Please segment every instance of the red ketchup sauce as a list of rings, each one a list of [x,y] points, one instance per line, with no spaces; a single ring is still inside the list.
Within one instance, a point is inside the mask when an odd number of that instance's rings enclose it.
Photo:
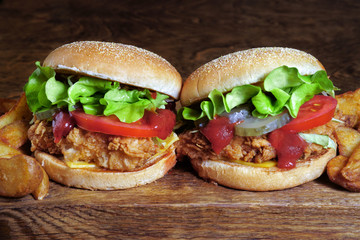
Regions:
[[[213,151],[217,154],[219,154],[223,148],[227,146],[231,141],[234,135],[234,124],[230,123],[229,119],[226,117],[215,117],[215,119],[209,121],[209,122],[205,127],[201,128],[200,127],[200,132],[210,141]]]
[[[54,138],[54,142],[57,143],[62,139],[60,138],[67,136],[70,131],[75,125],[76,124],[74,118],[70,116],[70,114],[66,111],[60,111],[56,113],[52,122],[53,132]]]
[[[301,138],[298,133],[296,133],[280,129],[277,129],[269,134],[269,140],[272,146],[276,149],[278,160],[277,166],[280,168],[289,169],[296,167],[296,160],[300,158],[304,151],[307,145],[306,141]]]

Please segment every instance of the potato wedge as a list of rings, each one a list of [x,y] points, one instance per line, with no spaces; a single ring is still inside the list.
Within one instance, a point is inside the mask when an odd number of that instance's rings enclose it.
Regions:
[[[28,122],[23,120],[17,120],[7,125],[0,129],[0,140],[5,143],[15,148],[19,148],[20,147],[28,140],[27,133],[29,126]]]
[[[360,117],[360,89],[355,90],[357,91],[351,91],[344,93],[340,95],[335,96],[338,102],[337,108],[341,110],[344,113],[342,114],[353,115],[357,115],[359,119]]]
[[[348,180],[341,174],[341,170],[344,168],[348,161],[348,158],[344,156],[339,155],[329,161],[327,165],[327,174],[330,180],[336,184],[340,185],[341,186],[350,191],[356,192],[360,192],[360,181],[358,181],[352,182]]]
[[[352,182],[359,181],[360,181],[360,145],[358,145],[354,150],[349,158],[347,163],[343,169],[341,170],[341,174],[348,180]]]
[[[345,157],[350,157],[355,148],[359,145],[360,141],[360,132],[352,128],[346,127],[339,127],[335,129],[335,137],[337,141],[340,155],[347,156]]]
[[[41,167],[43,173],[43,177],[41,182],[37,188],[36,188],[34,192],[32,192],[33,197],[37,200],[42,200],[47,196],[49,189],[49,178],[47,174],[43,168]],[[41,165],[38,162],[39,166]]]
[[[339,183],[338,184],[348,190],[354,192],[360,192],[360,181],[357,181],[353,182],[349,181],[344,178],[343,178],[344,180]]]
[[[21,197],[29,194],[35,191],[39,185],[43,177],[43,173],[40,166],[35,159],[31,157],[26,155],[20,154],[21,155],[16,155],[10,158],[0,158],[0,196],[11,197]]]
[[[15,148],[9,146],[1,141],[0,142],[0,158],[10,158],[16,155],[22,154],[21,153],[21,151]]]
[[[18,120],[22,120],[29,121],[32,119],[32,114],[28,107],[25,94],[22,94],[22,95],[18,101],[7,113],[3,114],[0,118],[0,128],[2,128],[7,125]]]
[[[7,112],[15,105],[18,100],[14,99],[2,98],[0,98],[0,114],[6,113]]]
[[[327,165],[327,174],[330,180],[338,184],[338,181],[341,180],[342,174],[341,176],[341,171],[345,166],[348,161],[348,157],[342,156],[343,155],[338,155],[329,161]]]

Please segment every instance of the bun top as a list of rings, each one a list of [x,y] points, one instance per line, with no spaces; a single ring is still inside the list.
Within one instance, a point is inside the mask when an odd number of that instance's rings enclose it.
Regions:
[[[107,80],[115,81],[132,86],[150,89],[156,91],[166,94],[176,99],[178,98],[180,93],[182,82],[181,76],[173,66],[167,61],[154,53],[134,46],[117,43],[90,41],[81,41],[64,45],[51,52],[44,61],[43,65],[52,67],[58,72],[86,75]]]
[[[205,99],[212,90],[216,89],[223,93],[228,91],[237,86],[248,84],[252,84],[263,81],[266,76],[273,70],[278,67],[285,65],[289,67],[296,67],[302,75],[309,75],[324,69],[323,65],[313,56],[302,51],[290,48],[274,47],[266,47],[262,48],[255,48],[247,50],[235,52],[215,59],[200,67],[188,77],[184,83],[180,98],[182,106],[188,106],[200,100]]]

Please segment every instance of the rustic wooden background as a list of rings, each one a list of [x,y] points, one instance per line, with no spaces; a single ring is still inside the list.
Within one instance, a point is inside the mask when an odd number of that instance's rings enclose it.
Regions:
[[[339,93],[360,88],[360,1],[354,0],[328,1],[324,0],[264,1],[257,0],[239,1],[185,1],[175,0],[165,1],[55,0],[51,1],[1,0],[0,8],[0,97],[18,97],[28,77],[34,69],[34,61],[42,61],[51,50],[65,43],[80,40],[96,40],[120,42],[148,49],[164,57],[175,66],[184,78],[201,65],[219,56],[242,49],[265,46],[283,46],[297,48],[311,53],[321,61],[334,82],[340,89]],[[99,238],[148,239],[171,238],[238,238],[271,239],[288,238],[294,239],[315,238],[360,238],[360,194],[350,193],[329,182],[326,175],[310,183],[288,190],[262,193],[238,191],[204,182],[192,170],[188,163],[179,163],[166,177],[146,186],[122,191],[98,192],[67,188],[52,182],[49,195],[44,201],[36,201],[30,196],[18,199],[0,198],[0,239]]]

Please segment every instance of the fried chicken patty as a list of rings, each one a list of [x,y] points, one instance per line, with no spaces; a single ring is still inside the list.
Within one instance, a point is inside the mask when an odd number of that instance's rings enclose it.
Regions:
[[[162,150],[151,138],[136,138],[110,135],[88,131],[75,127],[71,130],[67,136],[61,139],[59,143],[54,143],[54,139],[52,129],[51,122],[37,120],[28,130],[28,136],[31,142],[31,151],[40,150],[54,155],[58,155],[62,154],[65,161],[83,161],[96,164],[101,167],[112,170],[123,171],[134,171],[152,164],[151,157]]]
[[[212,150],[210,142],[198,131],[187,131],[179,135],[179,140],[176,144],[177,157],[182,158],[187,155],[190,159],[205,160],[241,160],[243,161],[260,163],[263,162],[268,161],[276,157],[276,151],[275,149],[266,138],[265,136],[257,137],[244,137],[234,136],[229,145],[226,146],[218,155]]]

